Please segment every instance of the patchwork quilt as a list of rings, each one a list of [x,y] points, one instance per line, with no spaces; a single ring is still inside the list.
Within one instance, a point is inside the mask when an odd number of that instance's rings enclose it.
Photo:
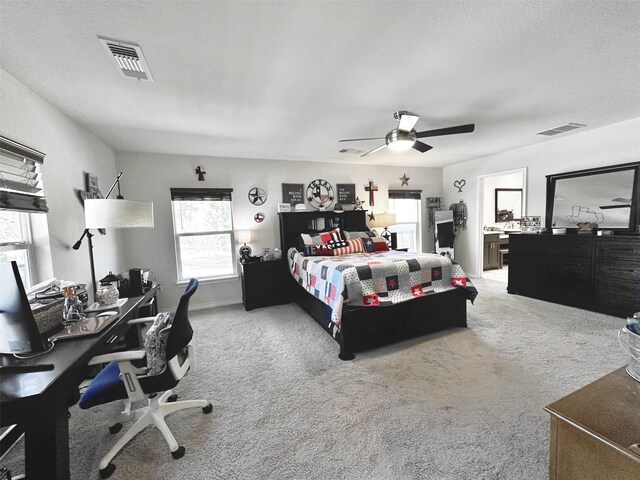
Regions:
[[[330,320],[334,325],[334,336],[340,327],[342,309],[344,305],[375,307],[390,305],[456,288],[463,288],[466,292],[467,298],[473,302],[477,295],[477,291],[460,266],[442,255],[423,253],[413,253],[394,251],[370,253],[355,253],[346,255],[306,257],[292,247],[288,253],[288,260],[291,273],[302,287],[333,309]]]

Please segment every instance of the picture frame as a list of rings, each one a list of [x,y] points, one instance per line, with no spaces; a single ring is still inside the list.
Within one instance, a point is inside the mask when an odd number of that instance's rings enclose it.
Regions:
[[[356,201],[356,193],[355,184],[336,184],[337,196],[337,203],[343,205],[347,204],[350,205],[354,205]]]
[[[282,203],[287,203],[294,207],[298,204],[304,204],[305,199],[304,190],[304,184],[282,183]]]

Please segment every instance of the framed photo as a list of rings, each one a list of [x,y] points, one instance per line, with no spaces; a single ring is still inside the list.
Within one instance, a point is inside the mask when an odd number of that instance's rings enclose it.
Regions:
[[[304,184],[296,184],[282,183],[282,203],[287,203],[294,207],[298,204],[304,204]]]
[[[85,172],[85,178],[86,198],[93,199],[99,199],[103,198],[98,186],[98,177],[90,173]]]
[[[336,184],[337,192],[337,203],[342,205],[349,204],[354,205],[356,200],[355,189],[355,184]]]

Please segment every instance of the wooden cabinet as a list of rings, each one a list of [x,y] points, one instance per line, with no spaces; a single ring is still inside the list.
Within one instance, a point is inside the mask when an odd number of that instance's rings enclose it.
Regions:
[[[508,292],[585,309],[625,317],[640,309],[640,236],[609,236],[605,237],[572,235],[522,234],[510,236],[510,262]]]
[[[550,437],[550,459],[549,476],[550,480],[627,480],[640,478],[640,450],[636,445],[640,443],[640,417],[637,412],[640,395],[640,383],[633,379],[621,368],[552,404],[544,408],[551,414]]]
[[[286,260],[285,259],[240,264],[241,277],[242,283],[243,303],[247,311],[257,308],[283,304],[288,303],[292,301],[290,291],[291,281]]]
[[[500,267],[500,234],[496,233],[497,234],[484,234],[483,269],[484,270],[496,269]]]

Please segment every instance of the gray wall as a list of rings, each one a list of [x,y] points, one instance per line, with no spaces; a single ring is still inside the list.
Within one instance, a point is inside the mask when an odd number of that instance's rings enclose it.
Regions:
[[[71,280],[80,283],[91,283],[88,248],[85,242],[78,252],[70,249],[84,231],[84,218],[83,207],[74,192],[75,188],[84,189],[84,170],[97,175],[101,189],[105,193],[115,178],[116,174],[115,154],[107,145],[5,72],[0,69],[0,134],[46,154],[43,170],[44,188],[50,210],[48,214],[33,215],[39,244],[38,259],[39,281],[55,276],[60,279]],[[124,256],[120,234],[116,231],[110,231],[103,237],[98,234],[94,238],[96,273],[98,279],[112,270],[116,273],[124,268]],[[46,247],[47,242],[50,246],[50,251]]]
[[[409,188],[422,189],[423,203],[426,196],[441,196],[441,168],[390,167],[314,162],[275,161],[259,159],[242,159],[130,153],[118,155],[118,165],[125,175],[128,198],[153,200],[155,213],[155,230],[129,230],[125,232],[126,257],[127,265],[152,268],[165,287],[160,296],[160,307],[167,309],[176,304],[184,286],[176,284],[177,276],[169,191],[170,187],[233,187],[234,230],[254,230],[255,241],[251,246],[256,253],[265,248],[280,247],[277,203],[282,202],[281,183],[302,183],[306,185],[315,178],[325,178],[335,187],[336,183],[354,183],[359,199],[369,199],[364,187],[370,178],[380,189],[375,195],[375,212],[387,211],[387,192],[389,188],[400,188],[403,173],[410,177]],[[191,301],[194,306],[205,306],[241,302],[241,285],[237,279],[233,281],[202,283],[198,293]],[[251,187],[261,187],[267,191],[268,201],[261,207],[253,206],[246,197]],[[432,251],[432,235],[426,231],[426,211],[423,210],[423,250]],[[200,164],[207,172],[206,181],[198,183],[195,169]],[[266,218],[262,224],[255,223],[253,217],[256,212],[265,212]]]
[[[546,175],[607,165],[618,164],[640,160],[640,118],[600,128],[548,139],[534,146],[514,150],[443,168],[443,189],[446,204],[463,199],[469,205],[468,227],[456,241],[456,259],[466,270],[469,275],[477,276],[482,270],[481,246],[482,242],[482,226],[479,222],[479,214],[482,203],[479,198],[479,176],[499,172],[522,168],[527,168],[527,216],[540,215],[544,226],[546,191]],[[452,183],[462,178],[466,179],[466,186],[462,194],[458,194]]]

